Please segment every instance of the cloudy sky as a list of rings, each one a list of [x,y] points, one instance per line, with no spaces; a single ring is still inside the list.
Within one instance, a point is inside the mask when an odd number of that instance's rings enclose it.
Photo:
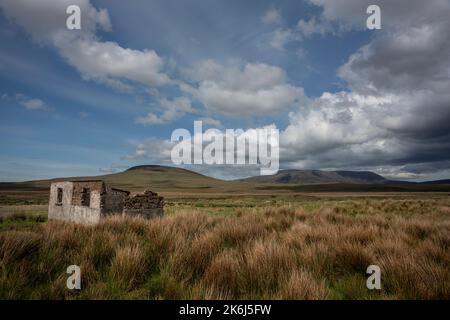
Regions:
[[[193,131],[193,120],[203,120],[205,128],[247,129],[274,126],[280,130],[280,168],[371,170],[390,178],[417,181],[450,178],[450,0],[296,0],[267,1],[255,0],[161,0],[124,2],[119,0],[0,0],[0,181],[15,181],[62,176],[93,175],[120,171],[133,165],[155,163],[170,165],[171,132],[178,127]],[[252,169],[206,166],[195,166],[194,170],[228,179],[252,174]],[[66,7],[72,4],[80,5],[82,15],[82,30],[66,30]],[[366,30],[366,9],[371,4],[380,5],[382,15],[382,30]]]

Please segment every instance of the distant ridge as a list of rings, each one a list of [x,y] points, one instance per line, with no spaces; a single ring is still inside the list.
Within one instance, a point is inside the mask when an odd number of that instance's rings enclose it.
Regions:
[[[221,193],[234,194],[241,193],[286,191],[305,192],[342,192],[346,191],[353,192],[377,192],[381,191],[390,192],[425,192],[429,191],[444,192],[450,192],[450,179],[420,182],[414,182],[390,180],[370,171],[346,171],[342,170],[334,171],[308,170],[280,170],[277,174],[269,176],[259,176],[236,180],[223,180],[207,176],[184,168],[156,165],[142,165],[132,167],[121,172],[95,176],[73,177],[60,177],[52,179],[18,182],[0,182],[0,190],[15,190],[40,192],[47,198],[50,183],[54,181],[73,180],[86,180],[99,179],[105,181],[108,185],[134,192],[141,192],[147,189],[158,192],[183,193],[190,194]]]
[[[0,183],[0,187],[37,188],[47,190],[52,182],[68,180],[73,181],[102,180],[109,185],[122,189],[134,192],[141,192],[147,189],[158,192],[164,191],[209,190],[221,190],[229,185],[227,182],[200,174],[196,172],[182,168],[156,165],[141,165],[126,169],[125,171],[114,173],[95,176],[67,177],[61,177],[50,179],[10,183]]]
[[[176,167],[167,166],[159,165],[137,165],[139,166],[135,166],[131,167],[124,171],[125,172],[140,170],[144,171],[165,172],[172,172],[176,171],[183,172],[196,175],[208,177],[204,175],[197,172],[182,168]]]
[[[450,179],[443,179],[441,180],[437,180],[421,182],[418,184],[446,184],[444,185],[449,184],[450,186]]]
[[[369,184],[383,184],[388,182],[389,180],[379,175],[369,171],[332,171],[310,170],[300,170],[291,169],[287,170],[280,170],[277,174],[269,176],[260,176],[241,179],[241,181],[264,183],[280,184],[319,184],[342,183]]]

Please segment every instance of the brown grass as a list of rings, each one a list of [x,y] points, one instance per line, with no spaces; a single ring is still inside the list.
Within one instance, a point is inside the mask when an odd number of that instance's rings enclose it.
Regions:
[[[328,293],[326,285],[324,280],[319,280],[314,277],[310,272],[303,270],[293,270],[282,285],[278,293],[278,298],[286,300],[317,300],[324,299],[328,298]]]
[[[0,231],[0,299],[34,298],[65,299],[92,298],[121,299],[268,299],[450,299],[450,222],[447,209],[426,213],[424,202],[380,201],[376,203],[360,203],[356,201],[344,206],[323,208],[307,213],[303,209],[279,208],[240,210],[230,216],[213,216],[191,210],[188,214],[182,212],[156,220],[114,217],[94,227],[88,227],[56,222],[45,223],[30,231]],[[73,293],[65,288],[66,268],[72,264],[80,265],[82,272],[82,291]],[[382,291],[369,291],[366,287],[366,269],[371,264],[380,265],[382,272]]]

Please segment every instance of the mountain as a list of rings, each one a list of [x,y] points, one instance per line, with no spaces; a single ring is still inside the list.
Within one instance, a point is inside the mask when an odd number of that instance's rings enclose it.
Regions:
[[[241,179],[241,181],[269,184],[321,184],[344,183],[367,184],[383,184],[388,182],[388,180],[381,176],[372,172],[366,171],[332,171],[310,170],[280,170],[277,174],[269,176],[262,176],[252,177],[245,179]]]
[[[365,171],[331,171],[309,170],[282,170],[271,176],[260,176],[231,181],[226,181],[206,176],[186,169],[155,165],[145,165],[130,168],[122,172],[98,176],[80,177],[72,177],[12,183],[0,182],[0,200],[4,203],[16,203],[18,199],[35,203],[36,199],[43,203],[47,202],[50,183],[55,181],[74,180],[91,180],[95,179],[104,180],[108,185],[134,192],[141,192],[147,189],[160,193],[165,196],[175,198],[183,197],[195,199],[202,196],[213,197],[240,197],[244,194],[269,194],[291,192],[432,192],[450,192],[450,180],[429,181],[420,183],[388,180],[377,174]]]
[[[208,197],[241,195],[241,194],[254,192],[256,188],[255,184],[242,182],[230,181],[225,181],[206,176],[186,169],[171,167],[152,165],[141,166],[133,167],[122,172],[96,176],[74,177],[64,177],[52,179],[21,182],[0,182],[0,203],[5,204],[15,204],[19,203],[38,204],[43,204],[47,203],[49,194],[50,184],[57,181],[64,181],[103,180],[110,186],[130,191],[133,193],[142,192],[147,189],[151,190],[169,198],[183,198],[196,199],[204,196]]]
[[[148,188],[156,192],[169,191],[175,191],[204,190],[212,189],[222,191],[222,189],[231,187],[228,182],[210,177],[185,169],[173,167],[154,165],[145,165],[130,168],[122,172],[96,176],[74,177],[66,177],[44,180],[40,180],[15,183],[0,183],[0,187],[11,187],[23,189],[29,188],[34,189],[39,188],[44,190],[48,189],[51,183],[56,181],[73,180],[102,180],[112,186],[134,192],[140,192]]]
[[[446,185],[450,185],[450,179],[444,179],[442,180],[436,180],[430,181],[420,182],[420,184],[426,184],[441,185],[441,184]]]

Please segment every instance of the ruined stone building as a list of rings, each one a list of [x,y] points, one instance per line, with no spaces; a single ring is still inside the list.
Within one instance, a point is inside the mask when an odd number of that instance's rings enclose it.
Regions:
[[[56,182],[51,184],[49,201],[48,218],[86,224],[96,224],[103,218],[116,214],[135,216],[139,215],[148,218],[163,216],[164,199],[151,191],[147,191],[143,194],[134,196],[130,196],[130,192],[106,186],[104,182],[100,180],[92,180],[90,181],[70,181]]]

